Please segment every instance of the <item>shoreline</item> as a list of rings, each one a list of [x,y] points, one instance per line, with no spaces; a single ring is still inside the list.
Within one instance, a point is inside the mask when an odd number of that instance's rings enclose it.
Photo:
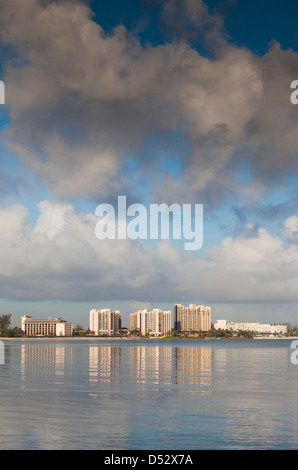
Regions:
[[[121,340],[128,341],[144,341],[161,340],[168,341],[172,340],[185,341],[200,341],[217,340],[224,341],[231,340],[235,341],[240,340],[274,340],[278,339],[283,340],[289,339],[290,340],[298,339],[298,336],[278,337],[258,336],[251,338],[243,338],[239,337],[223,338],[214,337],[206,338],[190,338],[168,337],[153,337],[149,338],[133,337],[112,337],[87,336],[78,337],[75,336],[71,337],[67,336],[59,337],[60,336],[54,337],[39,336],[37,337],[0,337],[0,341],[14,341],[18,340],[25,341],[31,340],[36,341],[40,340],[51,341],[76,341],[81,340],[88,341],[92,340],[101,341],[117,341]]]

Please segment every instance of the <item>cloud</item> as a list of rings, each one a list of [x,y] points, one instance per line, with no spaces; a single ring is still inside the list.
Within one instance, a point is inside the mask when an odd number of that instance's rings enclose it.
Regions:
[[[295,136],[297,132],[297,108],[291,104],[289,89],[292,78],[298,75],[298,54],[291,49],[282,50],[279,44],[274,42],[268,52],[258,62],[260,71],[264,85],[257,112],[247,121],[245,138],[250,147],[252,156],[251,162],[254,175],[268,184],[269,180],[282,181],[283,175],[298,171],[297,157],[297,140]]]
[[[95,235],[96,218],[93,214],[78,213],[71,204],[54,203],[46,200],[39,204],[40,214],[34,225],[30,224],[28,210],[21,205],[0,209],[0,236],[2,241],[0,251],[0,294],[2,298],[31,301],[44,300],[54,300],[87,302],[106,301],[157,302],[179,302],[184,299],[201,302],[230,302],[297,301],[297,275],[298,269],[297,218],[288,218],[285,222],[285,233],[291,235],[286,242],[269,234],[264,228],[249,224],[245,232],[239,234],[234,238],[226,237],[221,244],[206,251],[205,255],[198,257],[196,253],[182,252],[169,241],[159,241],[153,244],[142,244],[137,240],[98,240]]]
[[[0,255],[2,269],[0,274],[1,282],[0,295],[5,298],[31,300],[51,300],[88,301],[111,298],[140,300],[153,289],[155,293],[162,291],[162,282],[166,282],[167,273],[163,270],[163,264],[169,253],[167,249],[156,251],[129,240],[117,241],[104,240],[100,242],[95,235],[95,227],[97,220],[93,214],[76,213],[71,204],[61,204],[44,201],[39,204],[40,214],[34,226],[30,225],[28,211],[22,206],[1,209],[0,234],[2,241]]]
[[[211,13],[207,5],[201,0],[169,0],[164,3],[162,14],[164,28],[169,29],[173,37],[183,38],[189,40],[193,40],[204,39],[208,41],[222,40],[223,30],[223,18],[218,14]]]
[[[239,184],[236,162],[244,162],[250,166],[252,173],[251,185],[260,188],[259,194],[289,171],[297,171],[296,146],[296,109],[290,102],[290,83],[298,73],[297,53],[291,50],[284,51],[275,43],[264,57],[258,57],[246,49],[237,47],[222,37],[210,57],[200,55],[186,40],[175,40],[159,46],[144,46],[121,25],[108,34],[93,20],[91,10],[84,2],[76,1],[2,0],[0,8],[1,44],[15,48],[15,58],[5,61],[4,70],[10,122],[2,136],[4,144],[17,153],[26,167],[40,178],[55,197],[71,200],[79,197],[107,198],[122,191],[135,195],[137,182],[146,178],[154,199],[173,200],[173,187],[178,201],[195,200],[215,206],[221,202],[223,197],[236,198],[251,194],[248,185]],[[206,25],[218,33],[222,24],[219,17],[210,13],[204,3],[185,0],[181,22],[200,28]],[[179,157],[181,169],[175,179],[170,168],[162,169],[163,160],[180,138]],[[177,12],[177,1],[170,0],[163,5],[170,25]],[[152,146],[150,156],[143,150],[157,136],[158,145]],[[133,159],[137,162],[138,173],[134,174],[128,163]]]
[[[288,240],[292,243],[297,243],[298,241],[298,217],[294,216],[290,216],[286,221],[285,226],[285,233],[287,240]]]

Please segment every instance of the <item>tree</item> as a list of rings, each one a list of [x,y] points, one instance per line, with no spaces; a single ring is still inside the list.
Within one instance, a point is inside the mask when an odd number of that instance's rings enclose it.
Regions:
[[[129,332],[130,331],[126,328],[121,328],[123,329],[119,329],[118,334],[121,336],[128,336]]]
[[[133,336],[140,336],[140,330],[137,328],[132,329],[130,330],[130,334]]]
[[[298,332],[298,326],[296,325],[291,325],[289,322],[287,325],[288,335],[293,336],[297,336]]]
[[[18,327],[13,327],[15,328],[10,328],[6,330],[3,334],[4,337],[19,337],[23,336],[24,333],[22,329]]]
[[[11,314],[3,314],[5,315],[0,315],[0,333],[5,333],[3,332],[7,331],[10,326],[11,322]]]

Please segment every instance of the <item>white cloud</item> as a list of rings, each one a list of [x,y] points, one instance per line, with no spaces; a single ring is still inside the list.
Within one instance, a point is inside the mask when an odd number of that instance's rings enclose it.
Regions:
[[[199,257],[194,253],[186,253],[175,248],[170,241],[159,242],[152,246],[129,240],[98,240],[95,235],[96,216],[89,214],[77,213],[72,205],[44,201],[39,205],[40,215],[33,227],[29,224],[27,210],[21,206],[1,209],[0,226],[1,245],[0,252],[0,293],[2,297],[18,300],[64,300],[71,301],[128,300],[138,302],[176,302],[183,298],[207,302],[248,302],[298,300],[297,286],[298,276],[298,247],[296,243],[283,243],[278,237],[272,237],[265,229],[248,227],[248,231],[234,239],[226,237],[220,245],[209,250],[204,257]],[[289,218],[284,225],[287,232],[292,225],[293,219]]]
[[[294,216],[292,216],[288,218],[285,223],[285,234],[287,238],[290,242],[297,242],[298,240],[298,217]]]
[[[31,227],[28,218],[29,212],[24,206],[20,205],[16,205],[11,207],[0,207],[0,235],[1,241],[6,242],[14,243],[20,240],[26,240],[30,231]]]

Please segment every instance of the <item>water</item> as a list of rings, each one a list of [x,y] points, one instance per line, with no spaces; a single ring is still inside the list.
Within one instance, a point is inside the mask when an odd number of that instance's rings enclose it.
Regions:
[[[246,340],[174,341],[152,340],[148,341],[110,340],[54,340],[21,340],[5,341],[5,364],[0,365],[0,449],[16,450],[31,449],[149,450],[191,449],[298,449],[298,366],[291,363],[291,340]]]

